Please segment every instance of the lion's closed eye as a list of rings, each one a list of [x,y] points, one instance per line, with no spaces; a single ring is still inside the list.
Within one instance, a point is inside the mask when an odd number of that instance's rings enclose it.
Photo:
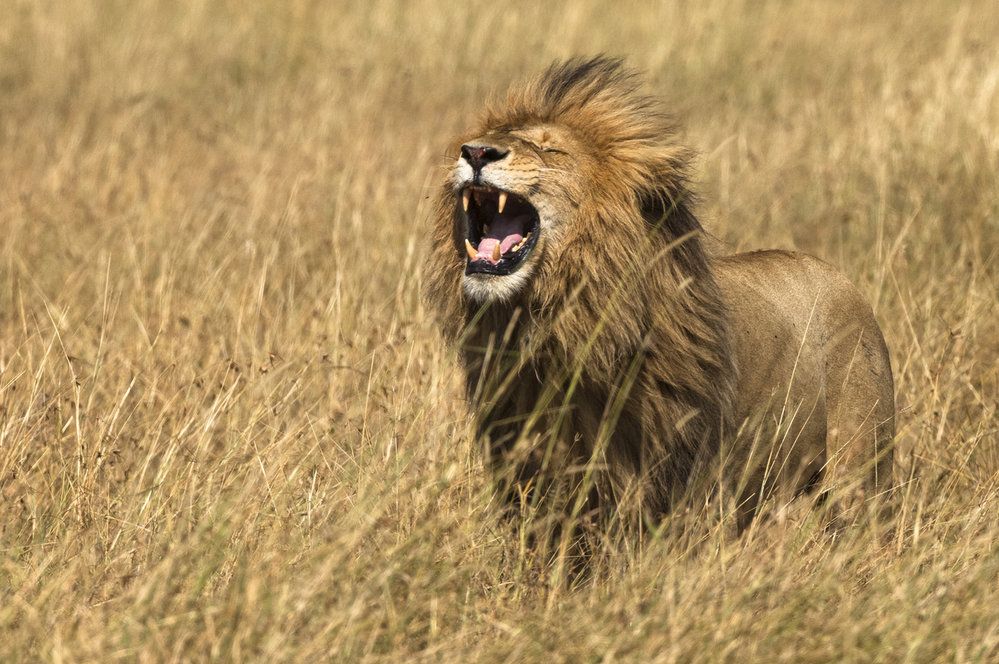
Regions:
[[[550,153],[567,155],[568,152],[552,143],[551,135],[545,131],[540,137],[524,135],[519,135],[518,138],[531,149],[539,153]]]
[[[537,152],[540,153],[566,155],[570,154],[565,150],[550,144],[544,144],[540,145],[530,140],[524,140],[528,145]]]

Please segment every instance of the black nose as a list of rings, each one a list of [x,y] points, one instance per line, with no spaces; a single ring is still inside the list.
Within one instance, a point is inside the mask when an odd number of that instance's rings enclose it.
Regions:
[[[470,145],[466,144],[461,147],[461,155],[469,164],[475,172],[479,172],[486,165],[504,158],[509,152],[508,150],[501,150],[492,146],[474,145]]]

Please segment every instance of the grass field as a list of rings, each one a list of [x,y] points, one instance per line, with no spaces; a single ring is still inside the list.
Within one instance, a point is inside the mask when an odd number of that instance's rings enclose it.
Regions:
[[[999,3],[705,1],[667,4],[370,2],[348,7],[316,1],[8,0],[0,27],[0,661],[362,660],[391,662],[998,661],[999,646]],[[500,517],[469,426],[456,366],[419,299],[430,190],[442,176],[447,139],[470,124],[485,97],[559,57],[604,51],[643,69],[700,154],[697,176],[703,222],[735,250],[776,246],[808,251],[839,265],[870,298],[891,348],[897,388],[899,509],[891,522],[830,535],[774,522],[737,540],[719,538],[693,550],[672,537],[602,556],[589,583],[572,590],[539,563]]]

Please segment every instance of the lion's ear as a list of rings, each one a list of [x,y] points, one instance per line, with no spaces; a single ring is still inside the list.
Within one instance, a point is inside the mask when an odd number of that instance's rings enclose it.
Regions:
[[[652,228],[666,233],[669,237],[674,239],[702,229],[701,225],[690,209],[690,195],[683,192],[672,193],[663,188],[656,188],[638,192],[638,203],[642,217]]]

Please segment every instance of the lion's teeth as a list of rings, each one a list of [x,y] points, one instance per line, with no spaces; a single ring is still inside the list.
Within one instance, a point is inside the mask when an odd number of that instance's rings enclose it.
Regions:
[[[470,241],[466,237],[465,244],[466,251],[469,257],[472,261],[476,260],[477,256],[477,252],[474,248]]]
[[[497,263],[500,259],[502,254],[499,242],[494,245],[492,253],[492,260]]]
[[[500,191],[498,199],[498,211],[501,215],[503,211],[506,204],[508,195],[506,191]]]
[[[469,190],[465,189],[462,193],[462,202],[463,209],[466,213],[469,210],[470,194]]]
[[[531,236],[531,232],[528,232],[526,236],[522,238],[522,239],[517,245],[513,247],[513,251],[520,251],[524,247]]]

